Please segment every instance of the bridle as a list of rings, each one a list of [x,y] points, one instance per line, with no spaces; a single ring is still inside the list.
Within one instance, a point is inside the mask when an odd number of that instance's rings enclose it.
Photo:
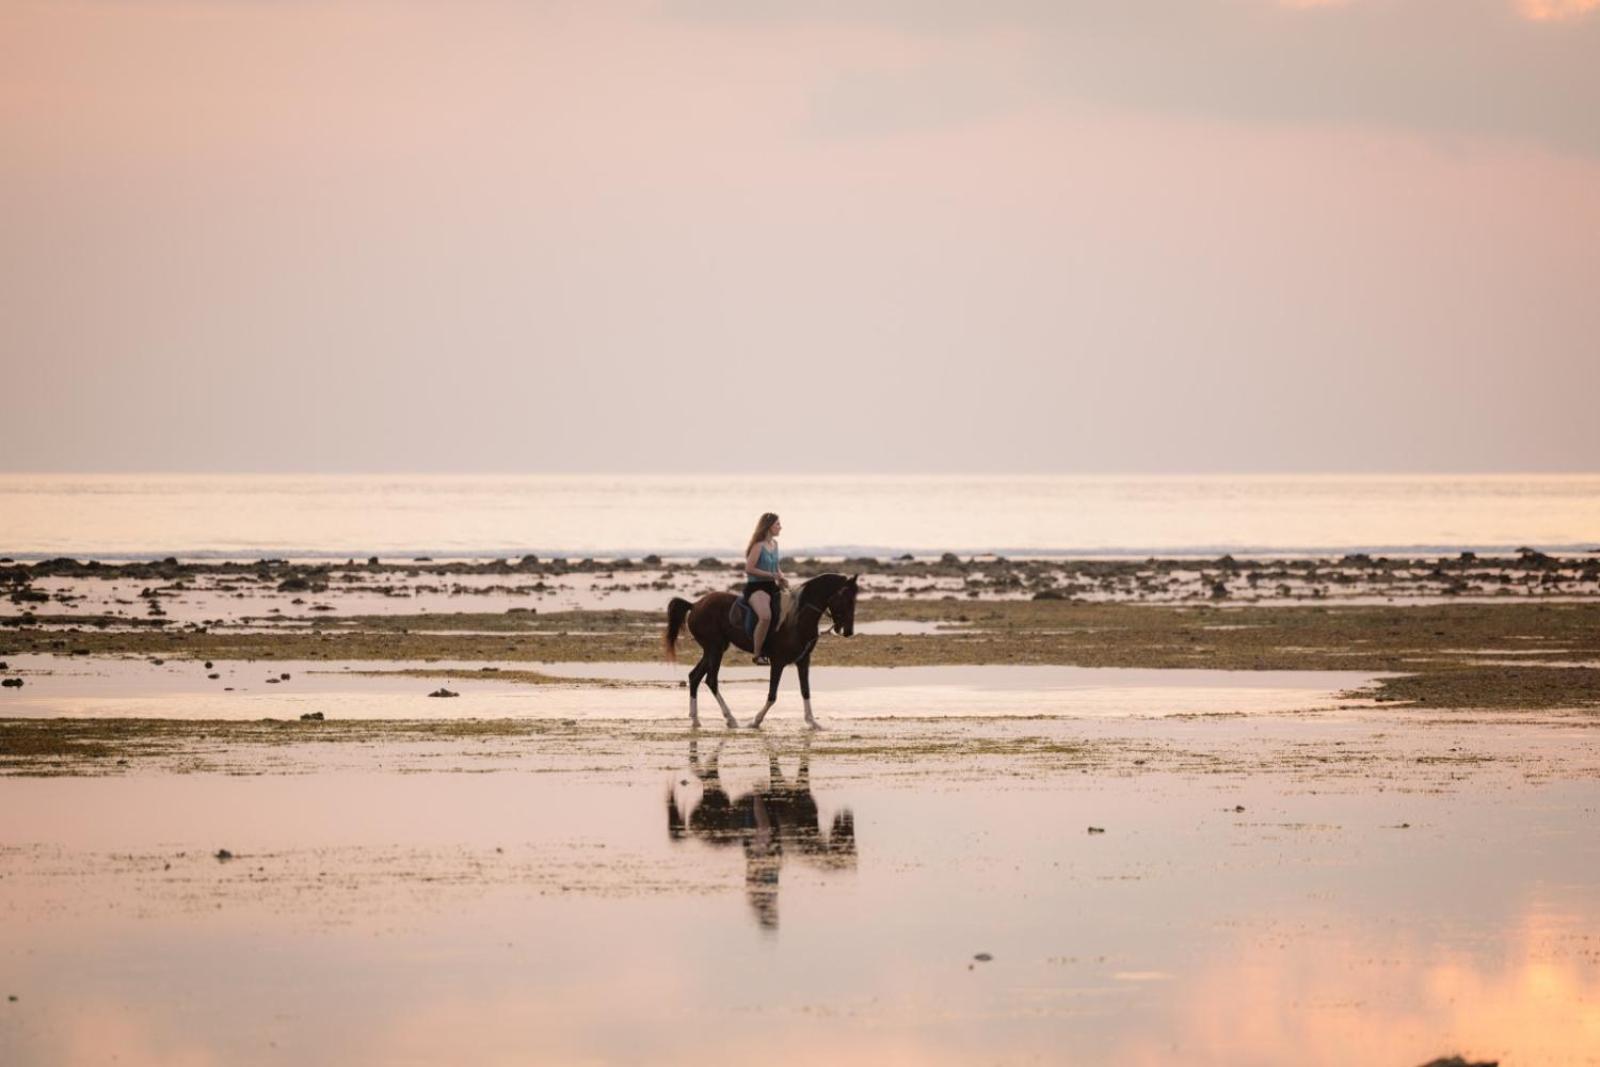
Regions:
[[[799,610],[802,612],[808,609],[817,611],[819,624],[822,615],[831,612],[831,604],[832,596],[821,604],[802,604]],[[837,633],[838,623],[836,618],[834,628]],[[838,595],[837,591],[834,596]]]

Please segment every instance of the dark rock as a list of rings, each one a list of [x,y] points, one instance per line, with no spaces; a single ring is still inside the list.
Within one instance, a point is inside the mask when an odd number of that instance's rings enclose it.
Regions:
[[[227,861],[234,858],[234,854],[226,848],[223,848],[214,853],[214,858],[220,861]]]
[[[958,556],[953,553],[947,552],[941,555],[940,560],[940,564],[948,566],[955,565],[959,565],[961,561]]]
[[[1034,593],[1031,599],[1037,601],[1067,600],[1071,598],[1066,592],[1055,589],[1046,589]]]
[[[369,566],[380,566],[380,561],[378,556],[372,556],[368,558],[367,562]]]
[[[207,669],[211,669],[214,665],[212,661],[208,660],[204,662],[204,667]]]
[[[220,679],[220,673],[208,673],[207,678],[211,680],[215,680]]]
[[[325,714],[319,711],[317,712],[307,713],[303,714],[299,717],[301,721],[325,721]]]
[[[1465,563],[1475,562],[1478,558],[1475,552],[1469,551],[1462,551],[1458,558],[1460,562]]]
[[[1089,834],[1102,834],[1106,832],[1104,828],[1100,827],[1090,826],[1086,829]]]
[[[311,583],[304,578],[299,576],[286,579],[279,583],[276,588],[278,592],[305,592],[311,590]]]
[[[1440,1057],[1421,1066],[1423,1067],[1499,1067],[1499,1061],[1470,1061],[1458,1055]]]
[[[280,679],[284,681],[290,680],[291,674],[286,672],[279,675]]]
[[[11,688],[19,688],[23,686],[24,682],[22,678],[8,678],[0,681],[0,686]]]
[[[651,554],[643,557],[642,563],[649,566],[659,566],[663,563],[660,555]]]
[[[993,960],[992,954],[985,952],[978,952],[973,957],[974,960],[980,962],[989,962]]]
[[[440,688],[427,694],[429,697],[440,698],[451,698],[459,696],[459,692],[451,691],[441,686]]]
[[[719,560],[713,557],[703,557],[698,562],[696,566],[700,569],[719,569],[725,565]]]

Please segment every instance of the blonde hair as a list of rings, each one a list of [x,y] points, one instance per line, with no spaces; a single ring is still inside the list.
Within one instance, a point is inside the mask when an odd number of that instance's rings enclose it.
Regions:
[[[768,512],[762,514],[756,526],[746,549],[747,554],[757,543],[766,540],[773,525],[777,523],[779,518],[776,513]]]

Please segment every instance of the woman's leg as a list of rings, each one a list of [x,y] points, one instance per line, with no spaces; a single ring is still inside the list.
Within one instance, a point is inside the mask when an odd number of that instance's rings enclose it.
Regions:
[[[766,591],[755,591],[750,596],[748,601],[757,614],[757,622],[753,638],[753,651],[757,657],[761,656],[765,639],[769,630],[771,619],[771,597]]]

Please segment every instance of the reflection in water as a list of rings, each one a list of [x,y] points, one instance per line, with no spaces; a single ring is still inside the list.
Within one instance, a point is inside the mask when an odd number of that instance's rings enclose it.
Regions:
[[[697,738],[690,738],[688,763],[703,788],[698,803],[680,806],[677,795],[670,791],[667,800],[668,833],[673,842],[693,838],[717,848],[741,843],[746,861],[746,894],[762,929],[777,929],[779,877],[785,855],[796,856],[829,871],[855,867],[856,847],[852,812],[847,809],[837,812],[826,835],[822,831],[818,808],[810,787],[810,742],[807,736],[793,784],[784,778],[776,753],[768,746],[769,783],[731,800],[720,779],[719,764],[724,742],[718,745],[704,765],[700,762]]]

